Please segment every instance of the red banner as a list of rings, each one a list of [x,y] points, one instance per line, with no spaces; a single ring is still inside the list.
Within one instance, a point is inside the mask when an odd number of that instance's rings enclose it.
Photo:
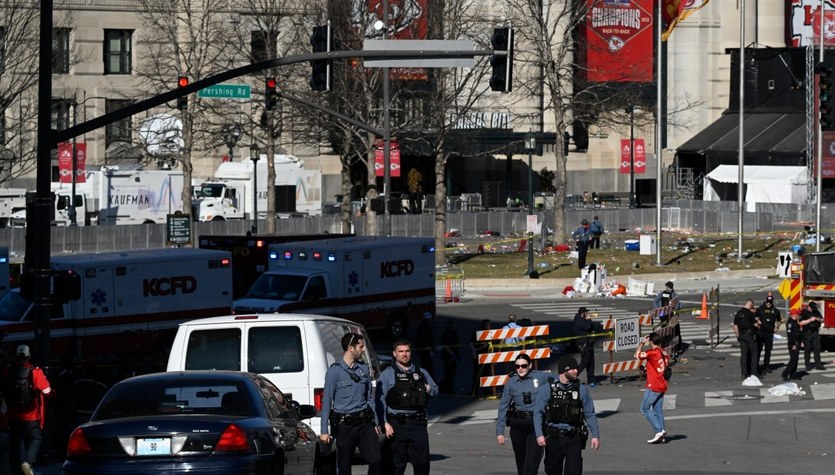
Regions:
[[[635,147],[634,157],[634,174],[642,174],[646,172],[646,153],[644,139],[640,138],[633,139]],[[633,169],[631,165],[633,155],[630,148],[630,139],[621,139],[621,151],[620,174],[630,174]]]
[[[787,22],[789,46],[800,47],[820,44],[821,28],[821,0],[791,0],[790,4]],[[824,43],[828,46],[835,45],[835,2],[827,0],[824,15]]]
[[[827,179],[831,178],[835,178],[835,132],[823,131],[823,138],[822,169],[823,170],[822,177]],[[817,164],[815,159],[815,169]]]
[[[400,155],[399,144],[394,138],[390,142],[390,154],[389,158],[390,164],[390,177],[401,177]],[[375,143],[375,176],[380,177],[384,177],[384,141],[378,139]]]
[[[589,10],[583,30],[586,45],[585,52],[587,71],[587,80],[594,82],[653,82],[653,0],[587,0]]]
[[[388,0],[389,10],[389,26],[388,30],[389,38],[400,39],[416,39],[420,40],[427,39],[429,14],[428,9],[429,0]],[[426,68],[391,67],[389,71],[390,78],[396,80],[415,80],[426,81],[429,75]],[[382,0],[368,0],[368,13],[370,17],[369,25],[373,25],[377,19],[381,21],[384,19]]]
[[[58,160],[60,183],[73,183],[72,175],[73,171],[73,144],[69,142],[63,142],[58,144]],[[85,170],[86,162],[86,143],[76,143],[76,183],[86,183],[86,178]]]

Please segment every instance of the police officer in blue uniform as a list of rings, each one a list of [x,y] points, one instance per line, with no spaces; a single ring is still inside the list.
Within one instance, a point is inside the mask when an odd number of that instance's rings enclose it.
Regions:
[[[386,435],[391,441],[391,449],[395,475],[401,475],[405,473],[407,463],[412,463],[414,475],[425,475],[430,473],[429,442],[427,423],[427,401],[438,394],[438,386],[427,371],[411,363],[411,344],[406,338],[394,341],[393,348],[394,364],[383,371],[379,379],[380,394],[384,417]]]
[[[337,451],[337,473],[342,475],[351,473],[351,466],[354,453],[357,448],[368,463],[368,475],[376,475],[380,473],[381,452],[378,439],[380,432],[375,411],[370,373],[368,365],[360,361],[365,349],[365,342],[362,335],[355,333],[346,333],[341,340],[341,345],[344,351],[343,359],[331,365],[326,374],[322,404],[320,441],[329,445],[334,439]]]
[[[581,226],[576,229],[572,234],[572,236],[575,240],[578,253],[578,268],[582,270],[585,266],[587,253],[592,236],[589,223],[585,218],[581,222]]]
[[[754,336],[758,329],[759,323],[754,312],[754,305],[753,300],[748,299],[745,304],[736,314],[734,318],[733,326],[737,339],[740,344],[740,364],[742,381],[753,375],[757,370],[757,350]]]
[[[585,386],[579,383],[578,378],[577,362],[570,355],[564,355],[557,362],[559,378],[551,380],[548,391],[540,391],[535,402],[534,419],[534,429],[536,433],[538,446],[545,447],[545,471],[547,475],[578,475],[582,473],[582,451],[585,447],[587,437],[591,434],[591,448],[596,451],[600,446],[600,434],[592,398]]]
[[[533,475],[537,473],[543,456],[543,450],[537,443],[533,423],[534,403],[540,391],[548,391],[548,373],[532,370],[530,357],[526,354],[520,353],[515,362],[515,371],[511,373],[504,387],[499,405],[496,432],[498,444],[505,445],[504,430],[506,426],[510,428],[509,433],[516,461],[517,473],[521,475]]]

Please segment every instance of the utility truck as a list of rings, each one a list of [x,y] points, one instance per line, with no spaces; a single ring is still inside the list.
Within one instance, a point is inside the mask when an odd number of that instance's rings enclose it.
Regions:
[[[193,203],[193,217],[199,221],[215,221],[235,219],[253,219],[253,212],[257,212],[258,219],[263,219],[267,212],[267,164],[266,155],[261,155],[261,159],[254,164],[249,158],[239,162],[224,162],[218,168],[213,179],[196,187]],[[274,155],[274,161],[276,173],[275,188],[276,214],[285,216],[302,215],[320,215],[322,207],[322,175],[320,170],[304,170],[302,160],[290,155]],[[254,199],[256,180],[257,182],[257,207],[253,207]]]
[[[257,279],[244,297],[235,301],[233,307],[235,314],[266,313],[304,313],[328,315],[349,319],[370,328],[387,328],[392,336],[404,336],[409,322],[418,320],[426,313],[435,314],[435,285],[434,240],[429,238],[382,237],[362,236],[354,237],[274,244],[269,247],[268,270]]]
[[[26,195],[28,190],[21,188],[0,189],[0,227],[16,227],[25,226],[26,220]],[[71,222],[70,213],[70,191],[55,191],[50,219],[52,225],[65,226]],[[83,217],[87,208],[87,201],[84,195],[76,194],[75,202],[77,215]]]
[[[233,299],[230,252],[187,248],[166,248],[129,251],[53,256],[50,264],[56,274],[76,274],[80,281],[79,299],[53,304],[51,319],[51,343],[54,356],[69,352],[78,357],[127,354],[150,355],[153,350],[169,348],[178,324],[191,319],[229,314]],[[33,307],[17,288],[6,294],[0,301],[0,332],[5,333],[5,343],[27,343],[33,340],[35,327]],[[53,277],[53,295],[64,291]]]

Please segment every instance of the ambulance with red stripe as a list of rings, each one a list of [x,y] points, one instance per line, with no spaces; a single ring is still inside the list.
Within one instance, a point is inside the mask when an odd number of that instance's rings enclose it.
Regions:
[[[51,352],[56,357],[66,352],[80,358],[103,355],[151,355],[154,350],[168,350],[175,335],[178,324],[191,319],[229,314],[232,300],[231,254],[225,251],[184,248],[154,249],[52,256],[51,268],[77,274],[80,279],[80,299],[52,304],[51,327]],[[0,330],[4,335],[3,342],[7,344],[32,343],[35,329],[33,305],[16,288],[0,299]]]
[[[318,314],[339,317],[360,323],[367,328],[386,328],[393,337],[404,336],[410,321],[417,321],[427,312],[435,315],[435,287],[434,240],[430,238],[357,236],[330,239],[274,244],[269,247],[268,270],[257,279],[244,297],[233,302],[233,311],[237,314],[292,313]]]
[[[821,336],[835,337],[835,252],[816,252],[803,255],[801,261],[799,276],[802,276],[802,297],[798,303],[805,305],[812,301],[818,302],[819,309],[824,317],[824,321],[820,331]],[[797,265],[793,265],[793,274]]]

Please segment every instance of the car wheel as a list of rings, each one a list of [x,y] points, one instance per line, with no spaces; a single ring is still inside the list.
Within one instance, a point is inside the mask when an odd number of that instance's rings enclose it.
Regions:
[[[334,475],[336,472],[336,455],[335,450],[331,450],[327,455],[323,455],[317,449],[314,465],[314,473],[317,475]]]
[[[405,337],[408,327],[408,322],[405,316],[398,314],[391,316],[389,324],[389,331],[390,335],[394,338],[398,338]]]

